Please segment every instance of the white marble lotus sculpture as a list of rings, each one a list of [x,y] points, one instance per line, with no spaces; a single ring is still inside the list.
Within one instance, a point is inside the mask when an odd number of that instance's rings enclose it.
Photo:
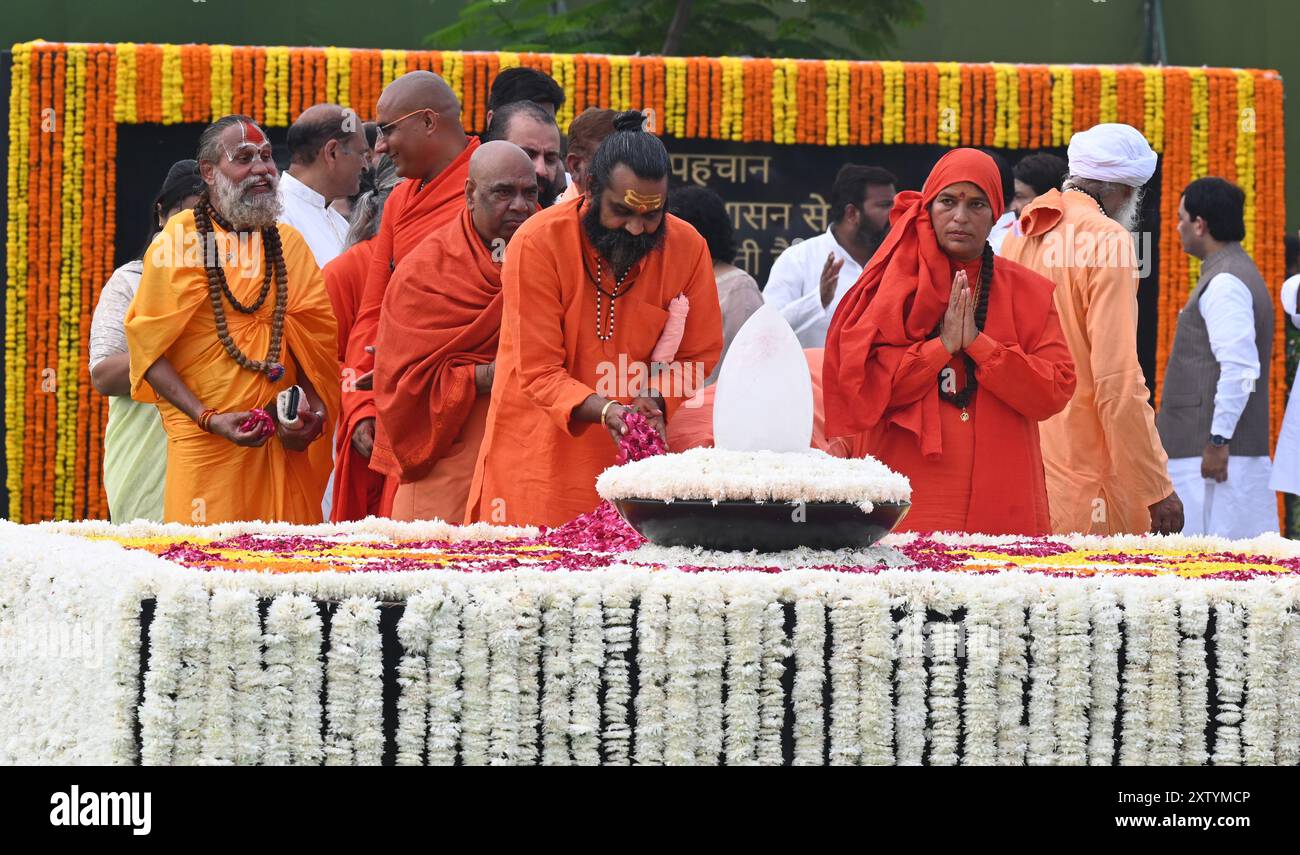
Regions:
[[[808,366],[797,337],[783,316],[772,307],[764,305],[751,315],[732,341],[719,375],[713,417],[715,447],[745,451],[801,452],[810,449],[813,427],[813,391]]]

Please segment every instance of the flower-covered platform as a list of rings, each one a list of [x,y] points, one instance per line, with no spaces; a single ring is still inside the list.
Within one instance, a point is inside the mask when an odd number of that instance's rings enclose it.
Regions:
[[[1298,764],[1300,752],[1300,544],[1273,536],[1236,542],[1210,538],[1012,538],[894,535],[863,551],[736,554],[648,546],[607,507],[555,531],[373,520],[336,526],[237,524],[199,528],[96,523],[0,524],[0,758],[5,763],[518,764]]]

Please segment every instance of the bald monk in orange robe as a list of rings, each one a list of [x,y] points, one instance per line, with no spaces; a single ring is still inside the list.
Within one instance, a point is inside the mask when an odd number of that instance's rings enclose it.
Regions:
[[[1025,207],[1020,222],[1023,236],[1009,235],[1001,252],[1055,282],[1054,300],[1079,374],[1077,395],[1059,415],[1039,425],[1055,533],[1083,532],[1102,535],[1181,532],[1184,512],[1167,471],[1167,461],[1136,350],[1139,275],[1130,228],[1136,228],[1141,187],[1155,172],[1156,156],[1139,131],[1128,126],[1107,123],[1074,135],[1069,146],[1070,175],[1063,190],[1051,190]]]
[[[157,404],[168,436],[164,520],[189,524],[253,520],[321,523],[321,500],[331,467],[330,445],[321,432],[338,408],[337,337],[331,304],[311,250],[296,230],[277,221],[276,171],[269,139],[248,117],[228,116],[213,123],[201,136],[197,158],[206,188],[197,208],[175,215],[146,252],[140,287],[126,317],[133,399]],[[292,430],[281,424],[270,437],[240,427],[254,409],[273,402],[279,392],[295,385],[303,389],[299,425]],[[272,343],[277,305],[282,299],[278,273],[264,291],[264,269],[278,245],[285,274],[282,337],[277,350]],[[222,342],[208,276],[225,281],[231,296],[215,291],[230,341]],[[206,259],[195,218],[202,218],[215,246]]]
[[[675,453],[697,447],[710,447],[714,446],[713,417],[717,383],[703,387],[678,410],[668,426],[668,445]],[[822,383],[824,348],[803,349],[812,381],[814,412],[811,446],[836,457],[847,458],[852,456],[852,442],[846,437],[828,438],[825,433],[825,425]]]
[[[475,464],[485,428],[502,315],[501,266],[509,239],[539,207],[539,183],[528,155],[513,142],[495,141],[482,144],[470,160],[470,176],[465,189],[467,205],[460,218],[430,235],[398,265],[387,290],[380,321],[375,367],[376,434],[371,466],[400,477],[391,516],[398,520],[437,519],[459,523],[463,517]]]
[[[600,502],[594,484],[599,473],[616,462],[617,438],[627,429],[623,418],[634,408],[662,433],[691,388],[689,378],[708,376],[722,349],[722,322],[707,244],[690,225],[666,212],[669,159],[661,140],[641,130],[643,116],[634,110],[617,117],[616,131],[601,144],[591,164],[587,195],[537,213],[512,238],[503,269],[503,322],[486,431],[470,492],[466,521],[556,526],[593,509]],[[651,375],[649,366],[669,315],[669,302],[684,293],[690,306],[675,354],[664,373]]]
[[[398,479],[374,471],[369,465],[374,435],[373,354],[366,350],[376,342],[381,307],[389,280],[397,264],[433,231],[457,219],[464,207],[464,189],[470,157],[478,145],[478,138],[466,136],[460,121],[460,104],[441,77],[428,71],[412,71],[396,79],[382,92],[376,107],[381,132],[374,151],[390,156],[404,181],[394,188],[386,203],[367,276],[365,290],[348,340],[344,370],[343,412],[336,440],[335,490],[332,519],[338,521],[389,514]]]
[[[823,381],[827,434],[854,435],[855,455],[870,454],[911,480],[913,508],[899,529],[1029,535],[1048,534],[1051,525],[1036,423],[1062,410],[1075,388],[1073,364],[1052,301],[1052,283],[1020,265],[995,258],[986,240],[1003,207],[1000,172],[991,157],[973,149],[954,149],[938,161],[920,193],[908,190],[896,196],[888,237],[838,307],[828,333]]]

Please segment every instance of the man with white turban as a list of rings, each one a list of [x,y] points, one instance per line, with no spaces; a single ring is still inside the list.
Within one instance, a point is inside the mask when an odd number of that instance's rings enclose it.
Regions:
[[[1039,425],[1053,532],[1104,534],[1182,531],[1184,511],[1167,472],[1168,458],[1161,443],[1136,350],[1138,267],[1130,230],[1137,225],[1142,188],[1155,172],[1157,157],[1139,131],[1124,124],[1101,124],[1073,136],[1068,149],[1069,173],[1062,190],[1051,190],[1024,208],[1020,222],[1022,235],[1007,237],[1001,253],[1054,281],[1054,301],[1078,373],[1075,396],[1062,412]]]

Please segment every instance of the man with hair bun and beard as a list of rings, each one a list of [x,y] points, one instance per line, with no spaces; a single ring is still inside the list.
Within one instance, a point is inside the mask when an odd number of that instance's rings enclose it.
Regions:
[[[279,223],[278,175],[269,139],[251,118],[235,115],[219,119],[202,132],[196,157],[205,187],[196,206],[173,217],[145,253],[142,280],[125,320],[132,397],[158,405],[168,440],[163,519],[168,522],[215,523],[241,520],[273,520],[305,524],[322,522],[321,500],[331,467],[330,442],[319,438],[337,410],[339,394],[335,320],[326,288],[309,246],[293,227]],[[264,413],[254,421],[254,411],[273,403],[279,393],[296,385],[303,391],[295,427],[275,423]]]
[[[1155,172],[1157,156],[1140,132],[1128,125],[1106,123],[1073,135],[1068,148],[1068,176],[1061,190],[1052,189],[1024,207],[1020,220],[1022,235],[1007,236],[1001,254],[1055,282],[1054,300],[1077,371],[1077,392],[1063,411],[1039,425],[1053,532],[1101,534],[1178,533],[1183,527],[1183,507],[1167,472],[1167,457],[1157,431],[1148,391],[1136,351],[1138,267],[1131,231],[1138,226],[1142,188]]]
[[[661,140],[643,129],[644,115],[633,110],[621,114],[592,159],[586,194],[534,215],[513,235],[502,270],[503,320],[486,427],[469,496],[465,521],[556,526],[594,509],[600,501],[594,485],[598,474],[615,462],[627,414],[637,410],[663,435],[666,421],[694,389],[689,382],[665,382],[662,378],[704,380],[722,350],[722,321],[707,243],[688,224],[667,213],[669,156]],[[667,362],[667,371],[651,375],[651,362]],[[690,304],[683,317],[679,297]]]

